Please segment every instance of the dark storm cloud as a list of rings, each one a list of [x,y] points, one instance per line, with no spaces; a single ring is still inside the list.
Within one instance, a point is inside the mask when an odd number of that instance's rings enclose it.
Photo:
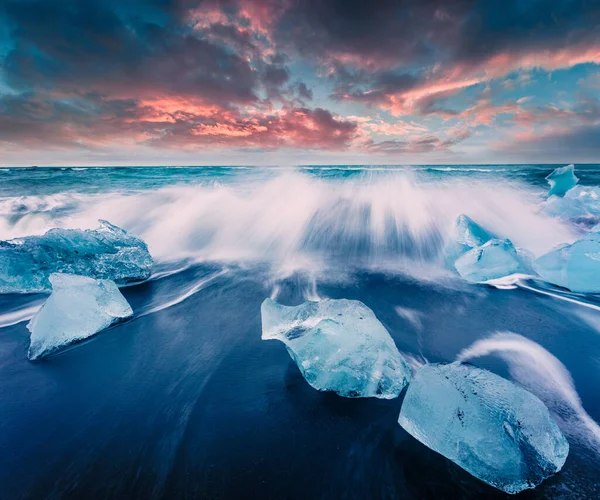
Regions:
[[[284,68],[271,66],[266,69],[264,76],[263,81],[270,86],[277,87],[282,85],[289,80],[289,72]]]
[[[510,51],[561,48],[584,41],[598,40],[597,30],[600,22],[600,3],[596,0],[428,0],[332,0],[325,2],[318,0],[298,0],[291,2],[276,24],[281,42],[290,41],[298,50],[315,57],[333,56],[365,66],[410,66],[434,63],[478,63],[496,54]]]
[[[275,26],[274,32],[280,43],[329,65],[337,85],[334,99],[360,102],[390,110],[396,114],[433,114],[438,110],[438,102],[471,86],[517,70],[538,67],[550,70],[569,67],[586,62],[600,63],[600,2],[596,0],[559,0],[550,2],[539,0],[422,0],[383,0],[378,2],[337,0],[326,2],[315,0],[299,0],[292,3]]]
[[[502,1],[479,1],[466,17],[457,44],[453,49],[456,59],[478,63],[496,53],[560,49],[571,46],[575,46],[582,42],[599,42],[597,29],[600,25],[600,3],[596,0],[554,0],[550,1],[540,0],[504,0]]]
[[[12,31],[14,47],[6,59],[6,77],[12,85],[55,85],[78,84],[95,85],[100,76],[114,85],[156,86],[173,92],[202,94],[213,100],[229,99],[244,102],[255,98],[260,78],[241,54],[258,48],[243,23],[254,23],[264,28],[279,49],[331,63],[341,86],[346,85],[345,98],[375,104],[385,101],[387,96],[404,93],[442,78],[462,78],[482,63],[491,71],[511,70],[527,54],[579,46],[583,43],[598,42],[597,29],[600,24],[600,2],[593,0],[524,1],[520,0],[381,0],[376,2],[363,0],[284,0],[276,2],[268,0],[193,1],[189,0],[129,0],[124,2],[92,0],[23,0],[9,2],[5,7]],[[201,38],[192,31],[186,15],[193,8],[210,10],[220,12],[232,22],[213,22],[200,30]],[[562,54],[563,61],[539,60],[540,65],[566,64],[578,54]],[[265,72],[267,83],[272,82],[276,69]]]
[[[201,96],[206,101],[223,103],[252,101],[256,99],[257,75],[248,62],[228,48],[194,36],[190,31],[179,25],[173,25],[168,17],[163,18],[164,25],[138,17],[125,19],[109,8],[111,3],[72,1],[57,2],[43,1],[10,3],[6,8],[12,31],[14,45],[5,58],[4,71],[8,84],[18,89],[34,89],[57,90],[63,93],[96,90],[121,95],[141,95],[159,92],[181,95]]]
[[[319,0],[298,0],[291,3],[277,24],[277,33],[282,43],[288,40],[303,54],[319,58],[331,56],[338,57],[345,61],[352,61],[364,66],[376,67],[389,64],[411,64],[432,62],[440,45],[453,41],[459,29],[456,20],[466,15],[470,1],[390,0],[371,1],[343,0],[333,0],[324,2]]]
[[[300,98],[306,100],[312,100],[313,98],[313,91],[309,88],[308,88],[306,84],[300,81],[297,85],[297,91]]]

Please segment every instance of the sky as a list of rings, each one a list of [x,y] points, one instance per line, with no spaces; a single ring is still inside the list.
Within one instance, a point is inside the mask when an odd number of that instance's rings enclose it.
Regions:
[[[600,163],[600,0],[14,0],[1,0],[0,5],[0,165],[232,165],[494,163]]]

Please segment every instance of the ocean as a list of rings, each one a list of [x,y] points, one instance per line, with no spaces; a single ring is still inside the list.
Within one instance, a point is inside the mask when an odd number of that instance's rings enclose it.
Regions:
[[[424,363],[466,360],[526,387],[546,403],[571,445],[564,470],[521,498],[600,498],[600,434],[600,297],[567,292],[531,277],[495,286],[467,283],[448,271],[441,262],[441,251],[457,216],[461,213],[538,257],[561,243],[574,241],[600,220],[592,216],[566,220],[543,212],[549,188],[545,178],[557,165],[441,165],[432,166],[318,166],[287,168],[247,167],[73,167],[0,169],[0,240],[42,233],[53,227],[95,228],[101,218],[145,240],[156,262],[151,279],[120,289],[133,308],[134,317],[43,361],[31,364],[27,359],[29,333],[25,324],[47,297],[42,294],[0,295],[0,499],[213,498],[317,499],[344,498],[501,498],[507,496],[478,480],[409,436],[397,423],[401,400],[349,399],[311,389],[281,343],[261,341],[260,304],[269,296],[288,306],[325,298],[359,299],[372,309],[414,368]],[[600,165],[577,165],[575,172],[583,186],[600,186]]]

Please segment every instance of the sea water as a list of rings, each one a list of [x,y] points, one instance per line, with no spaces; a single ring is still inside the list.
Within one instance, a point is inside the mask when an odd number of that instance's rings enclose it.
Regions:
[[[310,388],[282,344],[261,342],[260,304],[268,297],[288,306],[326,298],[359,300],[369,307],[391,335],[401,353],[413,366],[462,360],[487,369],[528,389],[545,402],[569,442],[571,451],[562,472],[525,495],[529,498],[599,498],[600,422],[600,299],[594,295],[575,294],[527,276],[495,286],[467,283],[444,266],[442,251],[458,215],[464,214],[489,231],[538,257],[560,244],[574,242],[599,221],[592,217],[561,219],[544,211],[549,186],[544,178],[557,166],[539,165],[451,165],[445,166],[342,166],[282,168],[247,167],[117,168],[70,168],[0,169],[0,240],[44,233],[53,227],[93,229],[102,218],[145,240],[156,262],[151,279],[120,289],[134,311],[133,318],[40,363],[28,362],[29,333],[26,326],[47,294],[0,295],[0,498],[424,498],[500,498],[504,496],[409,436],[397,423],[402,399],[347,399]],[[581,186],[600,186],[600,165],[574,166]]]

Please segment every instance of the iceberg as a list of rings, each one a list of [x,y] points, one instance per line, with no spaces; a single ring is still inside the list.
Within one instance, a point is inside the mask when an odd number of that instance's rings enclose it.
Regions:
[[[447,365],[430,364],[419,368],[408,388],[400,412],[399,423],[408,433],[433,450],[448,458],[477,478],[507,493],[513,494],[535,487],[548,477],[560,471],[566,460],[569,450],[568,442],[551,416],[546,406],[534,395],[509,381],[490,372],[468,365],[455,363]]]
[[[474,248],[465,253],[458,258],[455,263],[455,267],[460,276],[465,280],[476,283],[504,277],[516,273],[527,273],[528,269],[526,264],[524,255],[520,254],[509,239],[491,239],[482,245]]]
[[[576,186],[579,180],[574,173],[574,165],[572,164],[564,167],[557,168],[550,174],[546,178],[546,179],[550,185],[549,196],[555,195],[561,197],[565,195],[569,190]]]
[[[142,240],[130,235],[123,229],[101,220],[99,228],[94,230],[60,229],[52,229],[41,236],[32,236],[6,241],[0,241],[0,293],[27,293],[48,291],[51,287],[49,276],[53,273],[75,274],[100,279],[110,279],[120,284],[149,278],[153,262],[146,245]]]
[[[455,270],[455,263],[458,258],[472,249],[480,246],[492,239],[498,238],[476,223],[466,215],[462,214],[457,217],[454,227],[453,235],[450,240],[446,245],[444,250],[446,265],[450,270]]]
[[[49,277],[52,287],[52,293],[27,326],[31,334],[28,356],[30,360],[37,360],[47,356],[64,347],[87,338],[107,328],[114,323],[132,315],[133,311],[113,280],[97,280],[82,276],[56,273]]]
[[[597,225],[581,239],[571,244],[564,244],[541,256],[533,262],[533,268],[544,281],[566,288],[573,292],[582,293],[600,293],[600,233]]]
[[[308,301],[296,307],[284,306],[267,298],[261,305],[262,340],[278,340],[284,343],[291,357],[296,363],[305,379],[313,388],[323,391],[332,391],[343,397],[375,397],[383,399],[391,399],[398,396],[411,378],[411,371],[388,332],[370,309],[359,301],[343,299],[337,300]]]

